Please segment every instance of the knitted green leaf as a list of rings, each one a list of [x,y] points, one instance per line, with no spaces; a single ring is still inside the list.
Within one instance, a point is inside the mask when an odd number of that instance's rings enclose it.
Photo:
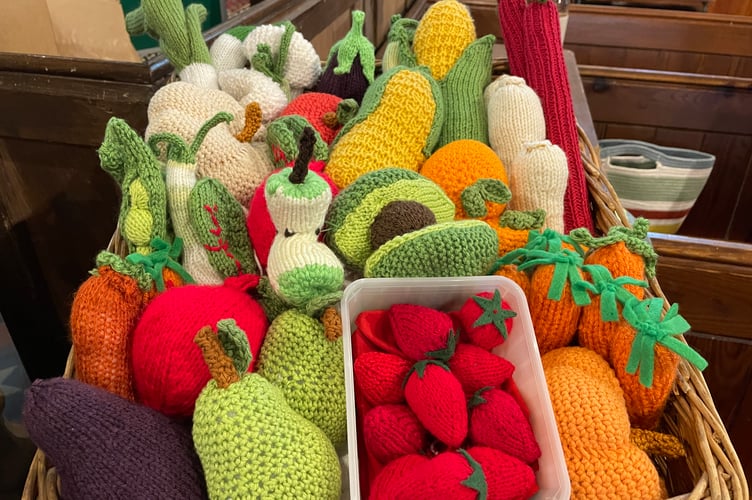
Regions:
[[[468,462],[472,469],[472,474],[465,480],[461,484],[478,492],[477,496],[477,500],[487,500],[488,496],[488,487],[485,475],[480,464],[475,460],[463,449],[458,449],[458,452],[463,455]]]
[[[488,403],[486,399],[482,396],[483,393],[494,388],[490,386],[488,386],[477,390],[473,395],[468,402],[468,408],[471,409],[482,404]]]
[[[575,286],[586,289],[595,295],[600,295],[600,312],[602,320],[608,322],[619,321],[619,316],[617,302],[623,305],[635,297],[631,292],[625,288],[625,285],[633,285],[647,287],[647,283],[627,276],[622,276],[614,279],[607,267],[600,265],[584,265],[582,269],[590,274],[592,283],[587,281],[580,281]]]
[[[263,43],[257,45],[256,49],[257,51],[251,59],[251,67],[269,77],[274,81],[278,83],[287,96],[290,96],[290,87],[289,83],[284,77],[284,73],[292,38],[296,30],[295,26],[289,21],[285,21],[279,24],[285,28],[279,45],[276,57],[274,55],[269,44]]]
[[[690,330],[690,325],[683,317],[678,314],[678,304],[673,304],[661,319],[664,301],[660,298],[651,298],[640,301],[636,299],[628,301],[623,310],[623,316],[635,330],[636,334],[626,367],[626,373],[633,374],[640,370],[639,380],[642,385],[649,388],[653,383],[655,348],[656,344],[661,344],[685,359],[700,370],[704,370],[708,364],[704,358],[687,344],[676,337]]]
[[[369,84],[373,82],[375,71],[375,48],[369,39],[365,37],[363,33],[365,14],[363,11],[355,10],[351,13],[352,19],[351,28],[346,36],[334,44],[330,50],[327,62],[327,66],[332,63],[334,57],[336,54],[337,66],[334,70],[334,75],[342,75],[349,74],[356,58],[359,57],[365,78]]]
[[[299,142],[301,138],[303,130],[307,127],[312,127],[308,120],[302,116],[298,115],[287,115],[276,118],[267,125],[267,132],[266,141],[272,151],[278,150],[282,153],[278,158],[275,154],[275,162],[277,167],[284,168],[297,159],[299,152]],[[313,159],[319,161],[327,161],[329,152],[328,146],[315,129],[311,129],[314,130],[315,142],[313,152]]]
[[[569,281],[572,295],[575,303],[580,306],[589,304],[591,302],[588,292],[581,286],[575,286],[584,280],[579,271],[583,264],[582,255],[565,248],[558,251],[530,250],[526,255],[526,260],[517,269],[524,270],[541,265],[554,265],[554,272],[548,292],[547,298],[551,300],[560,300],[566,283]]]
[[[448,363],[449,359],[454,355],[458,341],[458,335],[454,331],[450,331],[448,337],[447,343],[447,347],[443,349],[432,351],[426,352],[426,357],[431,358]]]
[[[267,318],[270,322],[285,311],[291,308],[290,304],[289,304],[277,294],[274,291],[269,281],[268,277],[265,276],[260,278],[259,283],[256,290],[259,295],[259,302],[262,307]]]
[[[390,29],[387,38],[387,45],[382,62],[382,71],[387,71],[397,66],[413,67],[417,66],[417,62],[416,57],[412,49],[413,40],[419,21],[415,19],[408,18],[404,18],[399,14],[394,14],[391,19]]]
[[[487,213],[486,202],[504,204],[508,203],[512,196],[508,187],[501,181],[497,179],[487,178],[477,180],[477,181],[463,190],[461,194],[461,199],[464,209],[470,217],[477,218],[484,217]]]
[[[232,359],[233,363],[239,374],[247,372],[253,358],[253,356],[246,333],[239,327],[234,319],[224,319],[217,322],[217,336],[226,354]]]
[[[489,299],[475,294],[472,298],[477,305],[480,306],[483,312],[472,325],[474,328],[490,324],[492,324],[502,336],[505,340],[508,336],[506,324],[506,320],[517,316],[516,312],[503,308],[501,297],[499,290],[495,289],[492,298]]]
[[[412,373],[415,372],[420,380],[425,376],[426,368],[430,365],[434,365],[439,367],[447,371],[450,371],[450,368],[443,361],[431,359],[426,359],[418,361],[414,364],[408,372],[403,382],[403,387],[405,386]]]
[[[225,33],[234,37],[240,41],[244,41],[247,36],[256,28],[252,25],[239,25],[228,29]]]
[[[359,104],[355,99],[349,98],[348,99],[344,99],[338,103],[336,113],[337,122],[343,125],[346,123],[356,115],[359,109]]]
[[[196,235],[206,251],[211,265],[224,277],[256,273],[257,269],[245,220],[245,214],[241,205],[218,180],[210,178],[205,178],[198,181],[190,194],[189,203],[190,221]]]
[[[152,277],[140,266],[134,264],[111,252],[103,251],[96,256],[96,264],[97,268],[105,266],[109,266],[113,270],[118,273],[123,275],[132,277],[137,283],[140,289],[145,292],[151,289],[153,282]],[[94,276],[98,275],[98,269],[94,269],[89,273]]]
[[[129,255],[125,258],[131,264],[140,266],[153,278],[157,291],[165,291],[165,285],[163,273],[165,268],[169,268],[178,274],[182,280],[184,284],[189,284],[194,283],[193,279],[183,267],[179,264],[179,260],[182,249],[182,240],[176,237],[172,245],[156,237],[151,243],[151,247],[155,250],[147,255],[135,253]]]
[[[506,209],[499,219],[499,223],[500,227],[508,227],[515,230],[529,230],[542,228],[545,221],[545,210],[541,209],[537,209],[528,211],[521,211]]]

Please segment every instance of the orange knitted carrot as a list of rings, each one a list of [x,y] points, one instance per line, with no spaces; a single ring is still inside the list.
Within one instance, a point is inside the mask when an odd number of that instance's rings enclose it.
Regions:
[[[528,242],[531,230],[541,229],[545,220],[545,212],[541,209],[530,211],[524,211],[506,210],[497,221],[486,221],[496,230],[499,240],[499,250],[498,255],[502,257],[512,251],[524,247]]]
[[[495,269],[492,274],[509,278],[517,284],[522,289],[527,297],[530,285],[530,278],[526,272],[522,271],[514,264],[506,264],[508,265],[501,266]]]

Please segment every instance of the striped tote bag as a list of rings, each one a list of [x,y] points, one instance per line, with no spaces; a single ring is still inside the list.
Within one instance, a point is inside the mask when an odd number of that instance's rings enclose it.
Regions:
[[[688,149],[665,147],[637,140],[605,139],[599,142],[602,168],[617,194],[624,208],[636,217],[644,217],[650,221],[650,230],[654,232],[669,233],[676,233],[685,219],[704,187],[715,163],[715,156],[707,153]]]

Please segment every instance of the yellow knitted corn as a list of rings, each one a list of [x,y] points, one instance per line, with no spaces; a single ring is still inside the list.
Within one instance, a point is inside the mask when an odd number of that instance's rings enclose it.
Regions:
[[[467,7],[457,0],[440,0],[431,6],[422,17],[415,32],[413,47],[418,64],[428,66],[434,78],[441,81],[454,65],[464,51],[476,38],[475,28],[472,17]]]

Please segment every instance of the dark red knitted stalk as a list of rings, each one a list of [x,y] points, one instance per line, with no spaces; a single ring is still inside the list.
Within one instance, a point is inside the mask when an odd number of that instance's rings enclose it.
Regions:
[[[522,77],[526,73],[525,50],[524,46],[525,44],[523,29],[523,14],[527,4],[527,0],[499,0],[498,5],[498,9],[501,29],[511,74]]]
[[[526,6],[523,13],[522,32],[524,36],[525,65],[525,74],[521,75],[541,99],[545,118],[548,139],[563,149],[567,156],[569,171],[569,179],[564,201],[564,215],[565,229],[568,233],[573,228],[586,227],[593,233],[594,227],[592,216],[589,209],[588,190],[579,147],[577,130],[570,88],[560,35],[560,28],[557,8],[552,1],[539,2],[533,1]],[[505,2],[511,0],[499,0]]]

